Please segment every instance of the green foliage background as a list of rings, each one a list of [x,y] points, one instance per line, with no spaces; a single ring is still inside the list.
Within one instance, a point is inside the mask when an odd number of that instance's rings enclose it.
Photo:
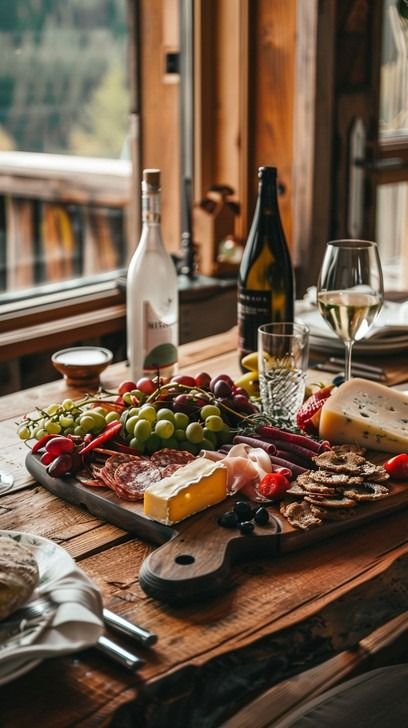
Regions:
[[[119,157],[125,144],[128,128],[129,101],[126,51],[127,45],[126,0],[0,0],[0,149],[107,157]]]

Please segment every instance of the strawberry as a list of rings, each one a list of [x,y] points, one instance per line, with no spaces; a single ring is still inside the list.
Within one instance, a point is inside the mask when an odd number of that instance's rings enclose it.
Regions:
[[[296,417],[296,423],[298,427],[310,434],[318,434],[320,416],[321,410],[326,400],[330,395],[334,386],[331,384],[315,391],[303,404],[298,411]]]

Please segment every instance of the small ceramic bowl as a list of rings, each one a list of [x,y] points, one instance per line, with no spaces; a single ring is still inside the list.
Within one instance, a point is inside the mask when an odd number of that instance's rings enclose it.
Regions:
[[[78,387],[90,387],[99,385],[99,375],[111,362],[113,358],[113,353],[106,348],[94,346],[81,346],[60,350],[54,353],[51,358],[52,363],[56,370],[60,372],[65,378],[67,385]]]

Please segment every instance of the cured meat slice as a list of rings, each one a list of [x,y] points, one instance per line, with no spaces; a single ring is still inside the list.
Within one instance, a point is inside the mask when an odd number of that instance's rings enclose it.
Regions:
[[[82,484],[89,487],[101,487],[106,488],[106,484],[102,479],[96,478],[92,478],[89,476],[87,477],[81,474],[82,473],[77,473],[75,477]]]
[[[164,448],[157,451],[151,455],[150,462],[161,469],[173,464],[184,465],[195,459],[193,455],[189,452],[184,450],[177,450],[169,448]]]
[[[161,478],[163,478],[168,477],[172,475],[183,466],[183,464],[173,463],[172,463],[161,469]]]
[[[126,500],[133,501],[142,500],[144,496],[144,492],[149,485],[161,480],[161,474],[159,469],[150,461],[141,459],[123,463],[115,470],[114,476],[113,489],[118,496]]]
[[[91,487],[106,487],[106,484],[100,475],[100,468],[92,464],[89,468],[83,469],[79,471],[75,474],[75,479],[82,484]]]
[[[115,473],[118,467],[122,464],[135,461],[138,462],[142,459],[138,456],[135,456],[123,453],[119,453],[112,456],[107,459],[104,466],[100,472],[100,476],[104,481],[108,487],[114,489],[115,479]]]

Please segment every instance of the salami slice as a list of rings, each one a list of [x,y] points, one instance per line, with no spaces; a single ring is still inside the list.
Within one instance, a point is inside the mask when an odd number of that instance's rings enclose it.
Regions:
[[[115,478],[115,473],[118,467],[123,464],[134,461],[139,462],[141,458],[138,456],[134,456],[127,454],[119,453],[112,456],[107,459],[103,468],[100,475],[109,487],[114,488]]]
[[[172,463],[163,468],[161,468],[161,477],[163,478],[168,477],[172,475],[183,466],[183,464],[173,463]]]
[[[165,448],[155,452],[151,455],[150,462],[161,469],[173,464],[184,465],[194,460],[194,456],[190,452],[183,450],[177,450],[169,448]]]
[[[86,471],[81,471],[77,473],[76,472],[75,477],[77,481],[86,486],[93,487],[106,487],[105,482],[99,477],[93,477]]]
[[[161,474],[159,469],[149,461],[141,459],[138,461],[126,462],[122,464],[115,470],[113,488],[118,497],[131,501],[143,500],[145,489],[151,484],[161,480]]]

